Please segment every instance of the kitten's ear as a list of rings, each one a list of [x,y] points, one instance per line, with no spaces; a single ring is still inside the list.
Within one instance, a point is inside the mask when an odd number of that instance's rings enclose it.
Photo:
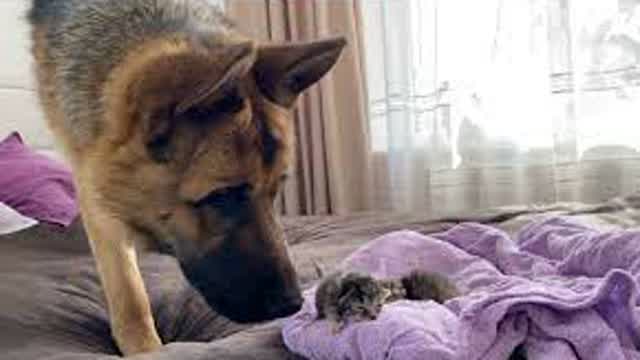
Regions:
[[[314,259],[311,260],[314,267],[315,272],[318,279],[321,279],[325,276],[326,272],[323,267],[319,262]]]
[[[287,107],[292,106],[300,93],[318,81],[335,65],[347,41],[342,37],[302,43],[294,43],[281,45],[265,46],[259,48],[254,70],[257,84],[264,95],[277,104]]]

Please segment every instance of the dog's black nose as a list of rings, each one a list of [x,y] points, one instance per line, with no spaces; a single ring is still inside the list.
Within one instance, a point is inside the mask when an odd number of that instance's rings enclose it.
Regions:
[[[270,317],[275,318],[285,317],[294,314],[300,310],[302,306],[303,302],[303,298],[298,294],[289,296],[283,297],[279,300],[273,301],[268,310]]]

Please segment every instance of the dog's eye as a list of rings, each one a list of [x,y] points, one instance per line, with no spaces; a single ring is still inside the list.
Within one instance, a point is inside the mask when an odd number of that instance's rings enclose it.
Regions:
[[[205,106],[197,106],[186,111],[185,115],[187,118],[197,122],[205,122],[215,117],[227,114],[234,114],[241,111],[245,105],[245,99],[242,97],[237,89],[228,90],[219,100]]]
[[[234,89],[213,104],[213,108],[216,112],[221,113],[231,114],[236,113],[240,111],[244,108],[245,100],[240,94],[238,90]]]
[[[224,213],[231,212],[244,207],[247,203],[249,199],[250,185],[248,184],[242,184],[240,185],[226,188],[213,191],[204,198],[198,201],[194,205],[197,207],[211,206]]]

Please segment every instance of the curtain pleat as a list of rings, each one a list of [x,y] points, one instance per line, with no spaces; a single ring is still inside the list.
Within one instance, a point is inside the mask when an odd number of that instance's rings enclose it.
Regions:
[[[288,41],[307,41],[334,36],[346,36],[348,44],[337,65],[321,82],[304,93],[300,98],[293,117],[297,139],[297,157],[295,175],[286,186],[279,205],[284,214],[338,214],[370,209],[371,183],[366,88],[363,66],[361,23],[358,2],[354,0],[333,1],[283,0],[234,0],[227,2],[227,12],[243,32],[261,41],[277,42]]]

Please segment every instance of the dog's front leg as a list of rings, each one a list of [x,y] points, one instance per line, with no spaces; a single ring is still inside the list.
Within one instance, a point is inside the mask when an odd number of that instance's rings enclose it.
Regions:
[[[118,219],[94,206],[85,203],[82,207],[83,218],[96,262],[97,268],[106,297],[111,324],[112,333],[122,353],[127,356],[139,353],[154,351],[163,345],[156,331],[149,300],[137,262],[135,243],[136,232]]]

